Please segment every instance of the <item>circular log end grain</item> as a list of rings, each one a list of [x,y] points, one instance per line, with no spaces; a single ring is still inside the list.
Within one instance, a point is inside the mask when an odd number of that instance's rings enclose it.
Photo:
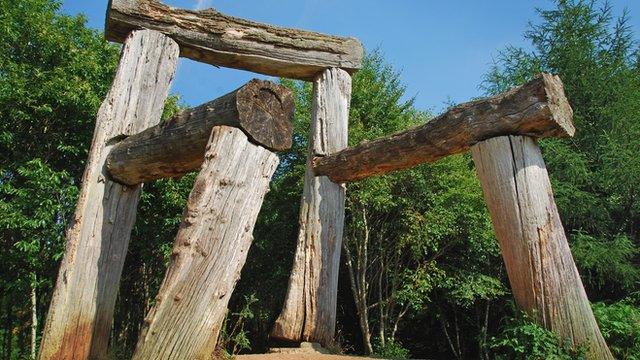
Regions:
[[[239,90],[236,97],[240,126],[244,129],[251,140],[271,150],[280,151],[289,149],[292,145],[292,123],[294,112],[294,103],[291,91],[286,87],[268,81],[253,79]]]
[[[543,73],[542,75],[545,86],[548,105],[554,120],[557,124],[558,128],[554,135],[560,137],[573,137],[576,130],[573,121],[573,111],[565,94],[563,84],[559,76],[546,73]]]

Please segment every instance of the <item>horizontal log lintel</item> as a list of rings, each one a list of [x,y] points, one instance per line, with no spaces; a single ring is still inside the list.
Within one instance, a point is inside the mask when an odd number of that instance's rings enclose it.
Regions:
[[[355,71],[362,66],[363,48],[360,42],[355,38],[341,37],[294,29],[282,28],[228,16],[212,9],[197,11],[175,8],[163,4],[156,0],[111,0],[108,8],[105,33],[106,38],[111,41],[123,42],[129,32],[136,29],[145,28],[159,31],[170,37],[180,45],[181,55],[194,60],[219,66],[241,69],[269,75],[305,80],[312,80],[325,69],[331,67],[341,68],[349,72]]]
[[[124,139],[112,148],[107,159],[107,170],[113,179],[123,184],[132,185],[161,178],[176,177],[199,167],[203,162],[207,144],[212,128],[217,125],[224,125],[239,128],[246,134],[251,142],[274,151],[281,151],[290,148],[292,144],[292,121],[294,110],[294,104],[291,91],[285,87],[268,81],[254,79],[243,86],[219,98],[194,108],[185,110],[177,114],[167,121]]]
[[[415,166],[424,163],[429,163],[450,155],[467,151],[469,147],[481,141],[494,137],[506,135],[524,135],[536,138],[549,137],[569,137],[574,136],[573,113],[564,92],[563,84],[558,76],[547,74],[541,74],[531,81],[497,96],[481,99],[455,106],[443,114],[418,127],[349,148],[328,156],[316,156],[313,161],[313,169],[316,176],[327,176],[336,183],[353,181]]]

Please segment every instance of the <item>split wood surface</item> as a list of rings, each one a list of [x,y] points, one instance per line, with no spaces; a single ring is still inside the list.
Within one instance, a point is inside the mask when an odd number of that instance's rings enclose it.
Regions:
[[[506,266],[513,294],[518,306],[526,311],[543,326],[557,333],[563,340],[568,339],[575,347],[588,345],[588,359],[613,359],[598,327],[572,256],[554,199],[547,171],[539,148],[532,138],[520,136],[503,136],[477,143],[471,150],[486,201]]]
[[[44,330],[39,359],[93,359],[105,357],[111,328],[113,312],[121,274],[127,251],[131,230],[134,224],[141,186],[128,187],[109,180],[105,170],[105,161],[114,139],[136,133],[159,122],[175,71],[179,52],[178,46],[174,41],[158,32],[150,30],[134,32],[127,38],[116,74],[110,90],[98,112],[93,139],[72,224],[68,230],[65,254],[62,262]]]
[[[326,346],[332,342],[335,330],[337,291],[340,255],[344,223],[345,201],[345,186],[333,183],[325,176],[314,177],[311,167],[311,159],[318,155],[329,155],[347,146],[347,136],[349,107],[351,96],[351,76],[341,69],[332,68],[327,70],[314,82],[313,105],[309,155],[306,169],[299,221],[300,228],[294,262],[283,309],[275,324],[271,333],[271,337],[292,341],[305,341],[318,342]]]
[[[363,53],[363,47],[357,39],[333,36],[307,31],[277,27],[227,16],[212,9],[197,11],[179,9],[167,6],[156,0],[111,0],[107,15],[105,34],[108,40],[122,42],[130,31],[141,28],[153,29],[163,33],[175,40],[180,45],[181,55],[204,63],[247,70],[268,75],[306,80],[312,80],[328,67],[339,67],[351,72],[361,68]]]
[[[294,104],[291,91],[285,87],[268,81],[252,80],[240,88],[217,99],[194,108],[183,111],[167,121],[129,137],[114,146],[107,159],[107,167],[110,174],[116,181],[131,185],[161,178],[180,176],[189,171],[199,168],[203,161],[206,147],[213,127],[219,125],[236,127],[244,131],[251,141],[272,150],[279,151],[289,149],[292,143],[292,120],[294,112]]]
[[[353,181],[415,166],[422,163],[430,163],[450,155],[466,151],[471,146],[480,141],[501,135],[525,135],[535,137],[553,137],[573,136],[575,130],[572,120],[573,113],[565,96],[563,85],[559,77],[548,74],[540,74],[536,79],[500,95],[463,104],[454,107],[423,125],[403,132],[352,147],[328,156],[318,156],[313,160],[314,174],[327,176],[336,183]]]
[[[269,181],[279,162],[277,155],[262,147],[249,142],[245,134],[237,128],[216,125],[212,131],[204,162],[189,197],[186,210],[175,242],[171,262],[158,294],[155,305],[147,316],[133,359],[211,359],[232,292],[239,277],[253,239],[252,233],[263,199],[269,188]]]

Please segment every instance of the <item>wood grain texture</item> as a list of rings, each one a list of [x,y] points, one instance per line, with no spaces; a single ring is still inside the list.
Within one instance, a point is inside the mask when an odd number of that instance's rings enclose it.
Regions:
[[[526,311],[539,323],[575,345],[589,345],[588,359],[613,359],[598,327],[572,256],[554,199],[547,171],[539,148],[532,138],[520,136],[505,136],[491,139],[478,143],[471,149],[486,201],[506,266],[513,294],[518,306]]]
[[[272,150],[280,151],[290,148],[292,143],[292,121],[294,110],[294,104],[291,91],[285,87],[268,81],[254,79],[241,87],[219,98],[192,109],[182,111],[169,120],[125,139],[116,145],[111,151],[107,159],[107,168],[111,176],[119,182],[130,185],[166,177],[175,177],[200,167],[204,159],[205,150],[212,128],[217,125],[225,125],[239,128],[249,137],[250,141]]]
[[[313,164],[314,174],[327,176],[336,183],[353,181],[411,167],[423,163],[433,162],[446,156],[466,151],[469,147],[482,140],[503,135],[525,135],[535,137],[553,137],[573,136],[575,130],[572,119],[573,113],[565,96],[562,82],[559,77],[547,74],[541,74],[536,78],[528,83],[497,96],[478,100],[456,106],[421,126],[402,132],[349,148],[329,156],[320,156],[315,158]]]
[[[45,327],[39,355],[39,359],[101,359],[105,357],[120,278],[136,213],[141,186],[129,187],[110,181],[105,169],[105,161],[114,140],[140,131],[159,122],[167,95],[175,72],[179,51],[178,46],[173,40],[153,30],[134,31],[126,41],[115,77],[111,88],[98,112],[93,140],[84,174],[74,219],[68,231],[65,253],[59,272]]]
[[[211,359],[227,309],[227,305],[240,274],[253,238],[252,232],[264,197],[268,190],[270,179],[279,162],[277,155],[262,147],[249,142],[245,134],[237,128],[216,125],[212,131],[204,162],[194,184],[173,249],[172,259],[158,294],[155,305],[146,318],[133,359]]]
[[[307,80],[312,80],[327,67],[339,67],[351,72],[360,68],[363,56],[363,48],[359,40],[293,29],[281,28],[227,16],[212,9],[195,11],[173,8],[154,0],[110,0],[106,23],[105,35],[108,40],[121,42],[132,29],[147,28],[162,32],[180,44],[182,56],[210,64],[247,70],[268,75]]]
[[[271,333],[271,337],[292,341],[309,341],[329,345],[333,340],[335,329],[338,273],[344,221],[345,201],[345,186],[333,183],[325,176],[315,177],[310,166],[313,156],[331,154],[347,146],[347,134],[349,107],[351,95],[351,77],[347,72],[334,68],[326,70],[314,83],[313,106],[309,156],[305,174],[304,189],[300,212],[298,241],[284,305]]]

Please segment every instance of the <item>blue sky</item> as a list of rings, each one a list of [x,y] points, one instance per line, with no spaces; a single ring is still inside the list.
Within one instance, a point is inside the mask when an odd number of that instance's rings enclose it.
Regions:
[[[353,36],[361,40],[367,50],[379,48],[389,63],[402,73],[402,80],[407,88],[407,97],[415,96],[417,109],[439,112],[449,102],[459,103],[481,95],[478,86],[498,51],[508,45],[527,46],[522,37],[529,21],[537,21],[535,7],[548,8],[553,4],[550,0],[525,1],[521,0],[451,0],[447,1],[415,0],[378,1],[364,0],[164,0],[166,4],[191,9],[213,7],[226,14],[281,26],[305,29],[338,35]],[[181,58],[172,92],[180,94],[185,103],[192,106],[211,100],[236,88],[252,78],[264,76],[234,69],[221,69]],[[102,30],[108,0],[63,0],[63,12],[70,14],[85,13],[90,27]],[[631,23],[634,32],[640,32],[640,2],[636,0],[611,0],[615,15],[621,14],[625,6],[630,11]]]

